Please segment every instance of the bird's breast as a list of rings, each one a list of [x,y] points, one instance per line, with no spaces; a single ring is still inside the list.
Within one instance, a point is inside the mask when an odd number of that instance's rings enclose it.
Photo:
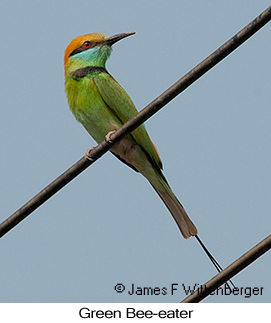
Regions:
[[[68,102],[71,110],[75,117],[85,128],[94,139],[99,143],[103,141],[107,133],[117,129],[121,126],[121,122],[107,105],[102,98],[96,85],[92,77],[86,77],[77,81],[71,78],[65,83]]]

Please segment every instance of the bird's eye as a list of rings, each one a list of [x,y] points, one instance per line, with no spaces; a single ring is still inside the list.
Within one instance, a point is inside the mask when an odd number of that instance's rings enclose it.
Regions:
[[[86,49],[88,49],[94,46],[92,44],[90,41],[86,41],[83,43],[83,47]]]

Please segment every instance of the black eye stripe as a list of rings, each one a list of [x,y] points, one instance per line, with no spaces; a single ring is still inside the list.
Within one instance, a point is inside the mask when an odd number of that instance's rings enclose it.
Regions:
[[[70,55],[69,55],[70,57],[81,52],[88,50],[88,49],[96,46],[97,45],[93,42],[89,42],[92,44],[94,44],[88,48],[85,48],[83,43],[80,47],[79,47],[72,51]]]
[[[81,46],[82,47],[80,47],[76,49],[71,52],[70,57],[85,50],[87,50]]]

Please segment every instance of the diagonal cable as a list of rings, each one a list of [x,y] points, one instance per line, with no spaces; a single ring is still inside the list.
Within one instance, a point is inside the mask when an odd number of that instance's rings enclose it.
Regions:
[[[244,269],[261,256],[269,250],[271,249],[271,235],[269,235],[259,243],[244,254],[218,274],[211,279],[190,295],[180,302],[183,303],[197,303],[201,301],[216,290],[223,284]],[[238,287],[234,287],[235,294],[233,295],[238,295],[239,289]],[[231,294],[233,291],[231,289]]]
[[[257,17],[234,36],[215,51],[179,80],[143,109],[134,117],[128,121],[110,136],[110,142],[104,141],[93,149],[90,154],[90,160],[83,157],[66,171],[31,199],[13,214],[0,224],[0,238],[4,235],[29,215],[68,183],[77,176],[109,150],[116,142],[120,140],[126,135],[131,132],[161,109],[164,106],[188,87],[203,75],[227,56],[254,34],[271,20],[271,5]]]

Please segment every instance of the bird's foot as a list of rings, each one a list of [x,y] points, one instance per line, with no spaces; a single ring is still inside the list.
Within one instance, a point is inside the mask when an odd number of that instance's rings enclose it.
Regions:
[[[95,148],[89,148],[85,153],[84,157],[86,158],[84,159],[90,160],[88,161],[93,162],[94,161],[92,157],[91,156],[91,151]]]
[[[113,143],[111,139],[112,134],[116,133],[115,132],[115,130],[114,131],[110,131],[105,137],[105,141],[109,144],[112,145]]]

